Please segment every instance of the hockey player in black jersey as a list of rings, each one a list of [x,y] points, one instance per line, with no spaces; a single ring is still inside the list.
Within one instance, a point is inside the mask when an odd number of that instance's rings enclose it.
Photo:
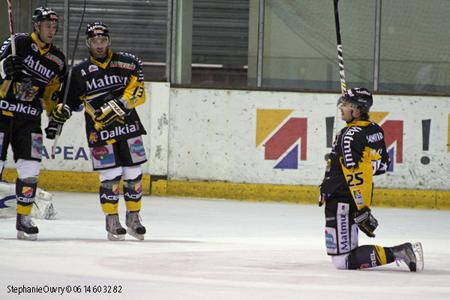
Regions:
[[[325,236],[327,252],[331,257],[333,263],[337,269],[359,269],[376,267],[398,261],[405,262],[410,271],[414,272],[423,270],[423,251],[420,243],[406,243],[392,247],[385,247],[374,245],[358,246],[358,235],[359,229],[370,237],[375,237],[374,231],[379,224],[372,214],[370,207],[372,202],[373,182],[373,175],[379,175],[385,173],[389,166],[390,160],[386,150],[383,128],[373,122],[369,121],[369,110],[373,103],[372,93],[364,88],[355,88],[347,91],[345,95],[339,99],[338,105],[341,112],[341,118],[348,124],[337,135],[333,145],[331,153],[327,156],[327,167],[324,179],[320,187],[319,205],[325,204],[325,215],[326,219]]]
[[[66,72],[65,55],[52,44],[58,27],[58,16],[54,10],[44,7],[40,7],[35,10],[32,18],[34,31],[30,34],[16,34],[13,41],[16,48],[16,55],[12,55],[12,43],[11,39],[6,40],[0,50],[0,167],[0,174],[4,167],[7,156],[8,145],[11,145],[18,174],[16,185],[17,215],[16,227],[18,239],[24,239],[33,240],[37,239],[38,229],[34,224],[30,217],[36,193],[43,145],[41,125],[41,113],[45,110],[47,114],[51,113],[58,98],[59,90]]]
[[[106,216],[106,228],[109,240],[123,240],[127,231],[121,225],[118,214],[119,188],[120,179],[123,179],[123,192],[127,209],[125,221],[129,234],[140,240],[144,239],[145,227],[141,224],[139,212],[141,208],[142,188],[142,170],[140,165],[147,161],[142,138],[146,131],[141,123],[135,108],[145,101],[144,81],[141,62],[133,54],[118,52],[114,52],[109,48],[110,42],[109,30],[105,24],[101,22],[88,23],[86,34],[86,42],[91,56],[73,68],[67,104],[59,103],[55,108],[52,114],[53,119],[61,124],[70,117],[72,111],[77,110],[80,105],[84,106],[86,134],[94,170],[100,170],[100,185],[99,192],[101,207]]]

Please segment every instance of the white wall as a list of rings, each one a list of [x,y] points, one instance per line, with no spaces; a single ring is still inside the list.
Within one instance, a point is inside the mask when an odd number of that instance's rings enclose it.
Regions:
[[[169,179],[216,180],[238,182],[287,184],[320,184],[324,170],[324,154],[330,149],[326,147],[326,127],[325,118],[336,116],[336,94],[322,94],[240,91],[184,89],[171,89],[170,131]],[[375,96],[374,119],[378,119],[379,123],[393,126],[393,130],[386,131],[386,135],[399,138],[389,147],[396,154],[400,152],[403,156],[401,161],[394,161],[394,171],[377,178],[378,186],[394,188],[431,189],[450,189],[450,155],[448,146],[449,130],[450,98],[391,96]],[[277,160],[264,159],[265,143],[276,134],[281,137],[289,135],[278,130],[292,118],[304,118],[307,123],[307,160],[298,160],[298,169],[278,169],[274,168],[284,155]],[[263,110],[272,110],[275,114],[280,110],[293,111],[278,122],[278,126],[271,130],[262,144],[256,146],[257,124],[257,114]],[[429,150],[424,151],[422,141],[422,120],[431,119],[431,125]],[[421,164],[422,155],[430,158],[430,164]],[[399,145],[402,138],[404,146]],[[296,141],[300,145],[305,141]]]

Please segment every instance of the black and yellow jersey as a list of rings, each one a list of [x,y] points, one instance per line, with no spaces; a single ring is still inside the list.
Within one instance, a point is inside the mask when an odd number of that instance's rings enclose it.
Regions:
[[[51,44],[46,46],[46,48],[41,48],[36,33],[29,34],[24,33],[15,35],[16,55],[23,59],[24,68],[21,76],[18,80],[7,77],[0,80],[0,108],[2,116],[16,117],[30,119],[39,119],[43,109],[49,115],[58,100],[62,83],[64,79],[66,71],[66,67],[65,56],[58,48]],[[2,60],[11,54],[11,39],[7,39],[3,44],[0,50],[0,60]]]
[[[375,123],[368,121],[358,121],[347,124],[337,135],[327,162],[327,169],[325,173],[325,177],[321,185],[321,193],[328,194],[332,194],[340,190],[350,191],[350,192],[359,210],[363,207],[370,207],[372,201],[373,175],[379,175],[386,172],[390,164],[390,159],[386,149],[383,129]]]
[[[103,62],[99,61],[92,57],[81,62],[73,68],[67,103],[73,110],[78,110],[81,104],[85,107],[86,134],[89,147],[114,143],[118,141],[141,135],[146,133],[137,113],[134,108],[144,103],[146,99],[144,84],[144,80],[141,61],[132,54],[121,52],[114,53],[108,49],[108,56]],[[107,102],[105,99],[110,99],[111,95],[115,98],[122,98],[122,101],[126,102],[131,110],[130,114],[119,118],[114,122],[105,127],[94,120],[94,112]]]

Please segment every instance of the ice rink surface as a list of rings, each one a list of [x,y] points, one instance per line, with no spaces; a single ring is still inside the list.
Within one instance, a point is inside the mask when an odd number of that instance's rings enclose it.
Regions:
[[[114,242],[106,240],[104,217],[101,211],[97,195],[91,194],[55,192],[54,203],[57,214],[57,220],[35,220],[40,230],[38,241],[17,241],[14,218],[0,218],[0,299],[181,299],[315,299],[397,299],[450,299],[450,211],[374,208],[373,212],[380,223],[375,240],[361,236],[360,244],[394,245],[407,241],[421,241],[424,247],[425,269],[423,273],[410,273],[406,266],[393,264],[376,269],[357,271],[339,271],[334,268],[325,252],[323,208],[309,205],[247,202],[180,198],[144,197],[142,216],[148,231],[145,241],[138,241],[129,236],[123,241]],[[45,288],[68,287],[62,294],[16,294],[12,289],[25,287]],[[124,205],[121,199],[121,219],[124,225]],[[113,293],[114,287],[122,293]]]

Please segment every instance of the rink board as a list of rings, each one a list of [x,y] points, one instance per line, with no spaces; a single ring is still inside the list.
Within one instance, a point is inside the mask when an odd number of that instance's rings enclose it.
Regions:
[[[318,186],[296,185],[245,184],[236,183],[183,181],[160,179],[156,180],[146,173],[143,177],[143,194],[155,196],[174,196],[207,198],[230,199],[249,201],[270,201],[294,203],[317,204]],[[373,199],[374,206],[381,207],[394,207],[450,210],[450,191],[428,190],[381,189],[375,189]],[[51,171],[43,170],[40,175],[40,187],[50,190],[85,192],[97,192],[99,182],[97,173],[91,172],[75,172]],[[14,169],[6,169],[3,178],[10,182],[14,181],[17,175]]]
[[[338,116],[336,106],[337,94],[193,89],[172,88],[166,83],[147,83],[147,102],[137,109],[148,134],[144,136],[144,143],[149,162],[143,165],[144,173],[153,175],[153,180],[147,175],[145,184],[148,191],[155,195],[179,195],[256,200],[268,200],[312,203],[316,201],[317,187],[321,182],[325,167],[324,154],[330,151],[333,134],[333,123]],[[382,126],[393,163],[387,174],[375,178],[375,205],[444,208],[450,206],[450,142],[450,99],[446,97],[431,97],[375,95],[375,102],[370,118]],[[41,184],[51,189],[87,191],[96,190],[98,183],[97,175],[93,174],[84,129],[83,113],[74,113],[72,118],[65,126],[57,147],[56,160],[49,159],[53,141],[44,140],[43,169],[40,180]],[[14,164],[9,160],[6,167],[13,168]],[[339,128],[345,125],[340,121],[336,121]],[[47,122],[44,116],[43,125]]]

